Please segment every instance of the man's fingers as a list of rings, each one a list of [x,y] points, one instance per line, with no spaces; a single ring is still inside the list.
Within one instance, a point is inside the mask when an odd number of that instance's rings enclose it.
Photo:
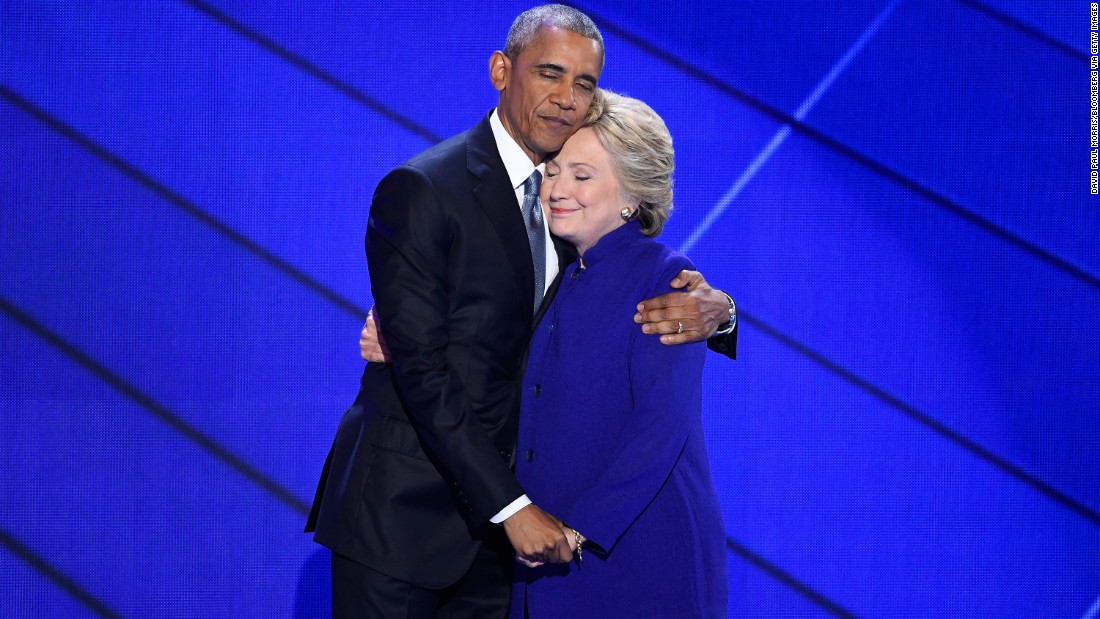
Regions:
[[[524,565],[529,568],[536,568],[544,564],[543,562],[539,561],[530,561],[518,554],[516,556],[516,561]]]
[[[662,344],[671,345],[689,343],[701,341],[707,339],[704,334],[698,331],[686,331],[681,334],[669,334],[660,336],[660,340]]]
[[[549,541],[541,552],[535,553],[531,560],[549,563],[563,563],[572,561],[573,556],[573,552],[569,545],[567,537],[562,533]]]
[[[634,321],[639,324],[653,324],[666,322],[671,324],[675,330],[676,320],[689,320],[698,314],[697,312],[693,313],[689,305],[679,305],[677,306],[666,306],[655,309],[646,309],[635,314]]]
[[[690,295],[685,294],[682,292],[670,292],[651,299],[647,299],[643,301],[636,306],[637,312],[645,315],[654,312],[659,312],[689,306],[693,301]],[[675,316],[667,316],[670,318],[675,318]],[[665,319],[664,316],[658,319]]]
[[[523,508],[504,521],[505,531],[518,556],[532,563],[553,563],[571,560],[572,553],[568,545],[568,539],[562,531],[560,520],[532,504]]]
[[[683,270],[670,282],[670,286],[676,289],[680,289],[685,288],[690,291],[695,290],[700,287],[707,285],[701,273],[697,271],[687,270]]]
[[[699,331],[702,325],[698,321],[685,318],[683,319],[662,320],[643,323],[641,328],[644,334],[681,334],[693,331]]]
[[[517,557],[518,556],[523,559],[532,563],[539,564],[546,563],[546,554],[539,552],[530,552],[528,553],[518,553]]]
[[[695,342],[707,339],[707,335],[704,329],[705,325],[697,320],[667,320],[642,324],[641,328],[644,334],[660,335],[660,341],[664,344],[678,344]]]
[[[573,557],[573,552],[569,546],[568,539],[564,534],[561,534],[547,539],[532,552],[521,553],[528,561],[539,563],[562,563],[571,561]]]
[[[546,546],[543,552],[528,555],[527,559],[548,563],[566,563],[572,561],[573,557],[573,552],[566,538],[563,533],[559,538]]]
[[[687,275],[687,284],[685,288],[689,292],[710,287],[703,277],[701,273],[694,271],[685,271],[678,277],[683,278],[685,272]]]
[[[573,561],[573,552],[569,546],[567,540],[563,537],[557,548],[557,558],[559,563],[567,563]]]
[[[709,286],[698,272],[685,270],[679,273],[670,285],[674,287],[686,287],[686,289],[662,295],[639,303],[633,321],[641,325],[642,333],[660,335],[662,343],[669,344],[696,342],[707,338],[728,321],[728,300],[724,293]]]
[[[680,312],[674,311],[674,308],[670,307],[663,307],[665,308],[644,312],[643,316],[646,322],[670,321],[679,318]]]
[[[379,329],[377,316],[373,314],[373,307],[368,315],[361,333],[359,344],[362,358],[369,362],[377,362],[386,363],[390,361],[384,339]]]
[[[653,298],[644,300],[635,307],[639,312],[653,311],[682,305],[684,296],[682,293],[676,292],[674,293],[669,293]]]
[[[359,342],[361,356],[364,360],[372,362],[381,362],[385,361],[384,351],[377,339],[364,327]]]
[[[558,563],[572,561],[572,551],[569,547],[567,540],[563,537],[562,539],[553,541],[549,540],[540,547],[534,547],[521,551],[517,551],[517,558],[522,559],[522,562],[529,567],[533,567],[546,563]]]

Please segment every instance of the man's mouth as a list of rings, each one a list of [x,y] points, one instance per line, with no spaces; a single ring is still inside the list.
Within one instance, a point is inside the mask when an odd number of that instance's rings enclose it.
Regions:
[[[560,129],[569,128],[572,126],[572,122],[565,118],[553,116],[540,116],[544,121],[553,128]]]

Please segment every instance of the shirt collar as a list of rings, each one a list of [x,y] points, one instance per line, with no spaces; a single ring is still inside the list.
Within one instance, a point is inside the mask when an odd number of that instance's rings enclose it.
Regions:
[[[637,219],[633,219],[600,237],[594,246],[588,249],[580,260],[586,268],[598,262],[605,257],[613,254],[634,242],[644,237],[640,223]]]
[[[490,117],[490,124],[497,148],[511,183],[514,189],[519,188],[536,168],[545,175],[545,163],[536,167],[527,155],[504,127],[498,116],[498,110],[494,109]]]

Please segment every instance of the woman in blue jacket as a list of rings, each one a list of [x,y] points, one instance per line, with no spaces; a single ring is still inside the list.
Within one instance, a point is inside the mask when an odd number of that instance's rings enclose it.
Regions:
[[[562,520],[569,536],[581,545],[572,564],[515,566],[511,617],[724,617],[726,612],[726,565],[722,520],[709,469],[701,425],[701,397],[705,344],[664,346],[655,335],[643,335],[633,320],[636,300],[670,292],[668,284],[681,269],[694,269],[686,257],[655,241],[671,209],[673,157],[671,138],[661,118],[642,102],[600,90],[586,124],[548,163],[540,197],[554,233],[577,247],[579,260],[565,267],[561,287],[533,335],[523,388],[516,475],[531,501]]]

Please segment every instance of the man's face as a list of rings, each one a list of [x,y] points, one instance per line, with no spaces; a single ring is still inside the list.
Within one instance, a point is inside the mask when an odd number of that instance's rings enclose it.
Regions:
[[[602,48],[598,42],[573,32],[556,28],[543,28],[535,41],[514,58],[509,58],[496,51],[490,59],[491,77],[495,88],[500,92],[498,114],[503,125],[536,165],[550,153],[558,151],[569,137],[580,127],[590,106],[602,65]]]

